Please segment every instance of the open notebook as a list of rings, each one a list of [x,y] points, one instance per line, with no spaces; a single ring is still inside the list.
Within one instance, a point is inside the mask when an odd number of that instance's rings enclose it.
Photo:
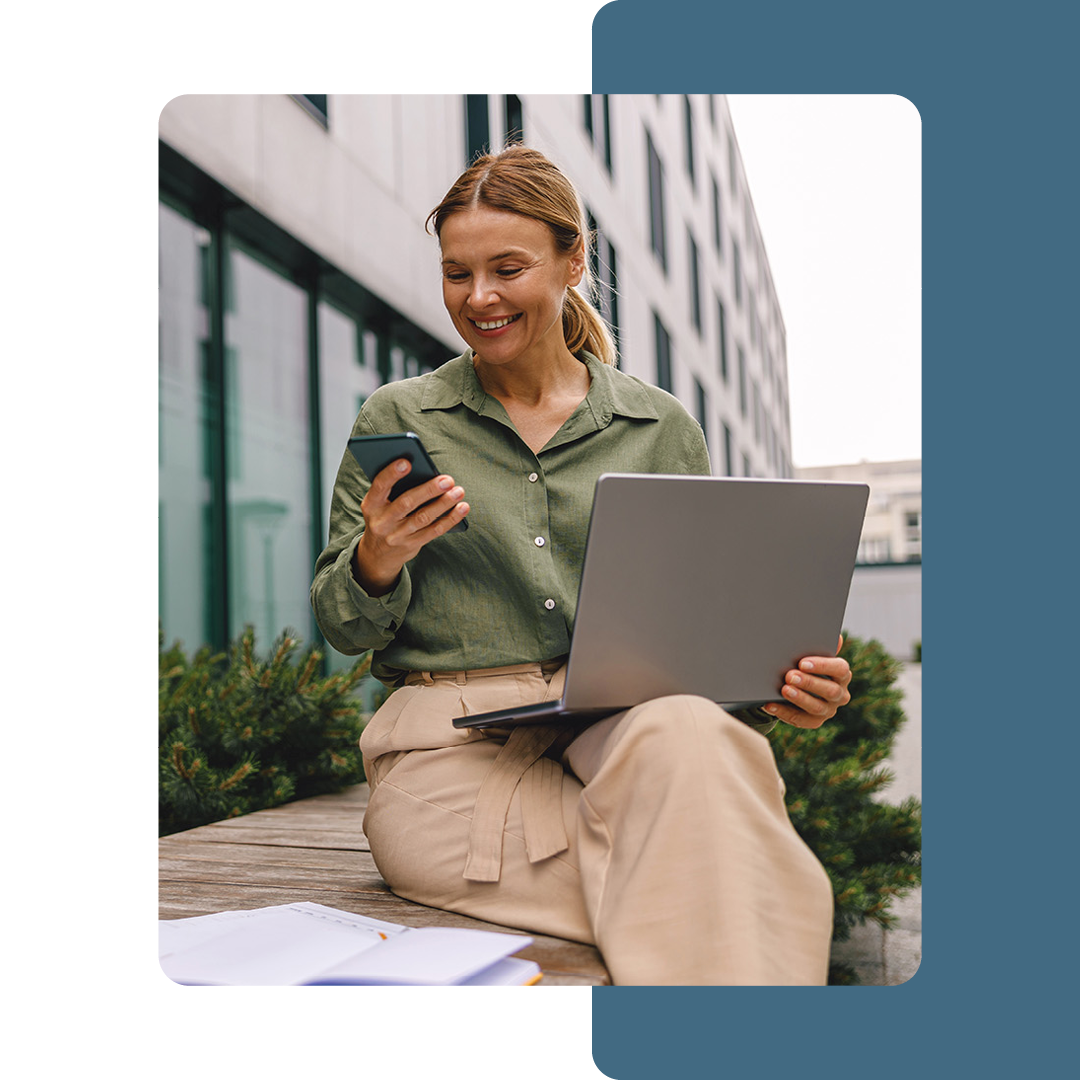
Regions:
[[[227,911],[205,916],[159,921],[159,959],[163,972],[175,982],[190,985],[531,985],[542,977],[537,963],[510,955],[532,944],[531,937],[458,928],[411,928],[308,902],[297,903],[243,911]]]

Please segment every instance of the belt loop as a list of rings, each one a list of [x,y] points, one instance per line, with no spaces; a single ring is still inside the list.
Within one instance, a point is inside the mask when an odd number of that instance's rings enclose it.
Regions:
[[[423,671],[418,673],[421,677],[425,686],[433,686],[435,681],[430,671]]]
[[[454,673],[455,681],[457,685],[462,686],[467,684],[467,671],[458,671]]]

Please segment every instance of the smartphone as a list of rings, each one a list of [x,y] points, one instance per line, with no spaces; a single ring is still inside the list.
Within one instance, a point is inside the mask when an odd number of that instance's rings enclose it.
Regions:
[[[441,474],[424,448],[418,435],[412,432],[403,432],[394,434],[351,437],[348,442],[349,448],[367,477],[373,480],[375,476],[391,463],[403,457],[412,463],[411,471],[393,485],[389,497],[391,501],[399,497],[403,492],[430,480]],[[447,531],[451,532],[468,529],[468,521],[464,518]]]

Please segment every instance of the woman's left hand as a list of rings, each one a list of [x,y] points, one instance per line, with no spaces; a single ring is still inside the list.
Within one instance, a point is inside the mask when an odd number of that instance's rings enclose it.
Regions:
[[[798,668],[787,671],[782,689],[783,702],[766,704],[762,708],[766,713],[796,727],[812,729],[819,727],[827,720],[834,716],[838,709],[851,700],[848,690],[852,675],[848,662],[837,655],[832,657],[807,657],[800,660]],[[842,635],[838,642],[837,653],[843,647]]]

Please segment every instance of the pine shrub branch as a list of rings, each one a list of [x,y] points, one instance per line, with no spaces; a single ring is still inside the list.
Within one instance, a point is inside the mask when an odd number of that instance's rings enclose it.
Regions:
[[[834,890],[834,941],[846,941],[854,927],[870,921],[887,929],[896,923],[890,909],[893,900],[910,894],[921,882],[921,804],[912,797],[895,806],[879,801],[881,792],[894,778],[886,763],[905,718],[901,705],[901,692],[895,685],[901,666],[877,641],[847,637],[842,653],[852,669],[851,700],[830,722],[813,731],[778,725],[770,739],[787,791],[787,807],[792,824],[824,866]],[[834,965],[829,982],[839,984],[857,981],[853,971]]]
[[[159,828],[162,835],[337,789],[364,779],[358,741],[363,722],[357,686],[370,667],[370,655],[360,658],[349,671],[322,678],[318,674],[323,655],[313,647],[300,656],[298,639],[287,630],[277,639],[265,660],[256,655],[254,630],[249,626],[225,653],[202,648],[189,660],[178,644],[159,648]]]

